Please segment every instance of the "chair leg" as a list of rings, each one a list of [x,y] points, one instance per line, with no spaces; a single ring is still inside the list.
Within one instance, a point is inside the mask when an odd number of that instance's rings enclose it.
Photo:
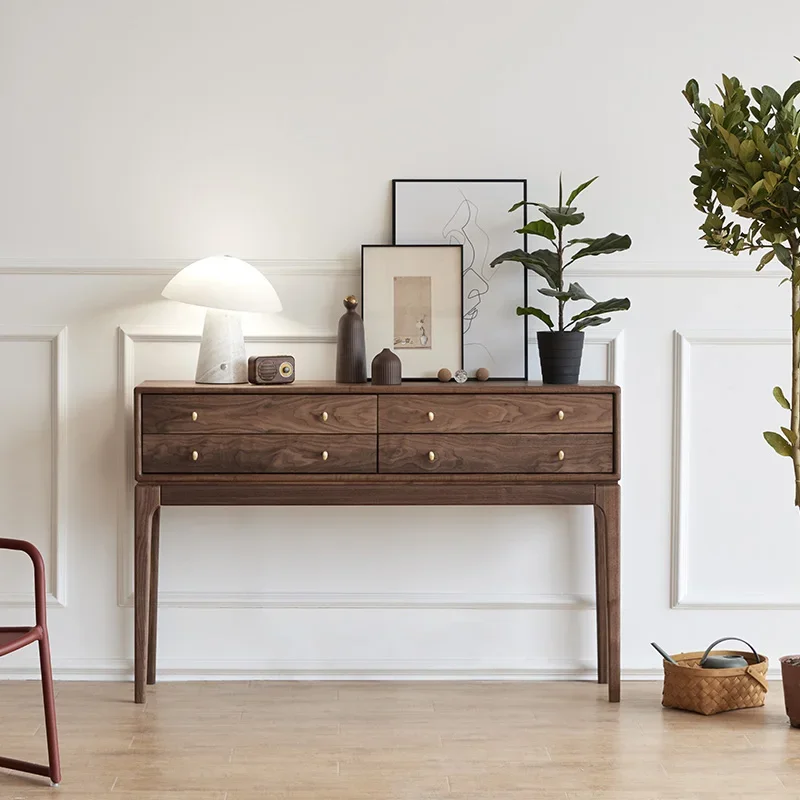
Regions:
[[[49,639],[46,629],[39,643],[39,648],[42,684],[46,732],[48,754],[49,774],[52,784],[57,785],[61,782],[61,772],[56,717],[55,699],[52,672]]]

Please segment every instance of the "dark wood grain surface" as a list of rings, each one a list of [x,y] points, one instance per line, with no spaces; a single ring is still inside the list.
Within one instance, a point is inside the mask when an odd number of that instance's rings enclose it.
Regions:
[[[595,502],[595,487],[592,483],[555,484],[519,483],[509,484],[490,482],[475,485],[439,481],[432,475],[429,479],[378,484],[353,482],[345,484],[312,484],[304,481],[281,485],[213,483],[163,485],[161,501],[164,505],[278,505],[301,506],[309,505],[356,506],[388,505],[393,506],[435,505],[458,506],[483,505],[529,505],[533,504],[572,505],[589,505]]]
[[[432,396],[428,394],[381,396],[378,400],[378,425],[380,433],[450,433],[611,433],[613,429],[613,398],[612,394],[521,395],[483,394]]]
[[[349,396],[316,394],[279,396],[235,393],[231,395],[193,394],[156,394],[142,396],[142,430],[143,434],[166,433],[194,434],[207,433],[247,434],[252,433],[375,433],[377,429],[377,396]]]
[[[205,434],[185,435],[163,434],[144,434],[142,440],[142,461],[144,472],[177,473],[367,473],[376,472],[376,437],[372,435],[317,435],[264,434],[254,435]]]
[[[613,436],[608,434],[386,434],[379,437],[379,472],[387,473],[611,473],[613,469]],[[560,451],[564,457],[559,459]]]
[[[608,661],[607,672],[610,702],[619,702],[620,697],[621,604],[620,591],[621,578],[620,545],[621,509],[620,488],[617,484],[596,487],[596,517],[597,535],[605,538],[604,554],[606,570],[604,586],[607,611],[606,618],[608,641]]]
[[[330,381],[298,381],[284,385],[252,385],[248,384],[228,385],[197,384],[192,381],[145,381],[136,387],[135,392],[143,394],[161,394],[165,393],[188,394],[222,394],[229,397],[241,394],[415,394],[423,393],[436,395],[445,394],[490,394],[499,392],[505,394],[574,394],[603,392],[617,394],[620,388],[606,381],[584,381],[574,385],[547,385],[533,381],[469,381],[463,385],[453,381],[442,383],[437,381],[425,382],[409,382],[388,386],[365,384],[340,384]]]

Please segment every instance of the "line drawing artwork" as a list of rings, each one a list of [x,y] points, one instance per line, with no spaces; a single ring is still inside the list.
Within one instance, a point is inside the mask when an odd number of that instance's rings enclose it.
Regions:
[[[483,342],[471,340],[468,335],[479,315],[481,302],[490,289],[490,280],[496,272],[489,266],[488,260],[491,244],[490,236],[480,225],[478,221],[480,211],[477,205],[467,197],[463,190],[459,190],[462,199],[455,211],[442,230],[443,239],[450,244],[460,244],[463,248],[463,285],[464,297],[463,330],[465,354],[468,347],[480,348],[493,365],[494,359],[490,350]]]
[[[491,261],[501,253],[521,247],[518,230],[526,224],[525,200],[528,194],[525,180],[497,179],[452,180],[448,179],[396,179],[393,183],[393,241],[395,245],[434,244],[459,245],[462,249],[462,363],[469,376],[481,368],[488,368],[491,379],[523,379],[527,377],[527,318],[516,314],[516,307],[526,304],[527,274],[522,264],[509,262],[492,269]]]

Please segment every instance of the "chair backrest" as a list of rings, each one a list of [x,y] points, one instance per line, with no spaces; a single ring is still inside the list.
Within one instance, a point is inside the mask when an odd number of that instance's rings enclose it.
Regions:
[[[44,560],[39,550],[32,543],[23,540],[0,538],[0,550],[20,551],[26,553],[32,561],[34,573],[34,593],[36,620],[36,624],[42,628],[46,628],[46,603],[45,570]]]

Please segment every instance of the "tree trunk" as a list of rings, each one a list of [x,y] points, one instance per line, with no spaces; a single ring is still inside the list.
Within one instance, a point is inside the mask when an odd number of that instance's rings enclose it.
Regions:
[[[794,436],[792,451],[795,481],[795,505],[800,507],[800,332],[795,321],[800,310],[800,286],[793,278],[792,283],[792,315],[791,319],[792,331],[792,371],[791,394],[791,421],[790,426]],[[793,274],[800,274],[800,256],[794,255]]]

